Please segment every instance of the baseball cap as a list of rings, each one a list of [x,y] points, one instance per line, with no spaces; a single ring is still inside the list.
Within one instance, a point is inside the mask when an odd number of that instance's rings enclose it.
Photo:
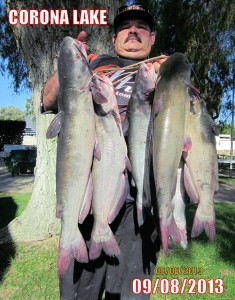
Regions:
[[[116,33],[117,28],[120,23],[121,22],[126,19],[131,18],[143,19],[150,27],[151,31],[152,30],[154,23],[154,19],[153,17],[142,5],[138,4],[132,4],[128,6],[128,5],[121,6],[117,11],[114,21],[114,28]]]

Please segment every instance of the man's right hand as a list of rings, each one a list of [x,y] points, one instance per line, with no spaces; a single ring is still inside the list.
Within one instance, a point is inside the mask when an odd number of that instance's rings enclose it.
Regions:
[[[76,40],[83,43],[83,45],[86,51],[88,52],[89,48],[89,46],[87,44],[87,33],[85,31],[81,31],[78,35],[76,39],[75,38],[75,42]]]
[[[45,112],[46,111],[57,108],[57,99],[59,87],[58,76],[57,71],[53,74],[52,74],[45,84],[43,93],[42,98],[42,104],[44,108]],[[85,31],[81,31],[75,40],[76,41],[82,42],[85,49],[87,52],[89,49],[89,48],[86,41],[87,41],[87,34]]]

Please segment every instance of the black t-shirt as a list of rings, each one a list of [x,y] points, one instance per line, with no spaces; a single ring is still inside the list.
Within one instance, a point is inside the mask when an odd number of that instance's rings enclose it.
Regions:
[[[135,74],[130,74],[134,71],[133,68],[129,70],[118,70],[111,74],[109,77],[113,83],[116,93],[117,101],[122,122],[124,120],[127,108],[128,103],[134,86]],[[121,67],[122,68],[134,64],[138,61],[117,57],[112,56],[104,54],[99,56],[90,62],[91,69],[95,71],[100,69],[105,68]],[[41,113],[58,113],[57,109],[44,112],[45,111],[41,102]],[[126,76],[129,74],[131,76]],[[120,79],[125,78],[122,80]]]
[[[128,103],[134,86],[135,74],[131,74],[135,70],[132,69],[128,70],[118,70],[108,76],[112,82],[115,89],[118,106],[122,121],[125,117],[126,112]],[[109,68],[116,67],[120,67],[122,68],[134,64],[139,61],[137,61],[118,57],[114,57],[109,55],[100,55],[90,63],[92,70],[100,69],[102,67]]]

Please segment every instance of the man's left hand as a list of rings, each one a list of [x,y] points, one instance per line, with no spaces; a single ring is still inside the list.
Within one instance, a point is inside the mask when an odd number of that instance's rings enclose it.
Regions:
[[[161,64],[165,62],[168,58],[169,56],[166,55],[164,56],[160,59],[153,63],[155,71],[158,75],[159,71]]]

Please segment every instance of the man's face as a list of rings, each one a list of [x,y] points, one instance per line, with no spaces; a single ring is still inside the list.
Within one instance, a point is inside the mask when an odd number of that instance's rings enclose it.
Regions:
[[[113,36],[112,40],[115,48],[115,52],[120,56],[131,59],[141,59],[145,58],[150,54],[151,48],[155,41],[155,36],[153,32],[151,32],[150,28],[147,23],[143,20],[139,19],[131,19],[127,20],[123,20],[117,28],[116,34]]]

